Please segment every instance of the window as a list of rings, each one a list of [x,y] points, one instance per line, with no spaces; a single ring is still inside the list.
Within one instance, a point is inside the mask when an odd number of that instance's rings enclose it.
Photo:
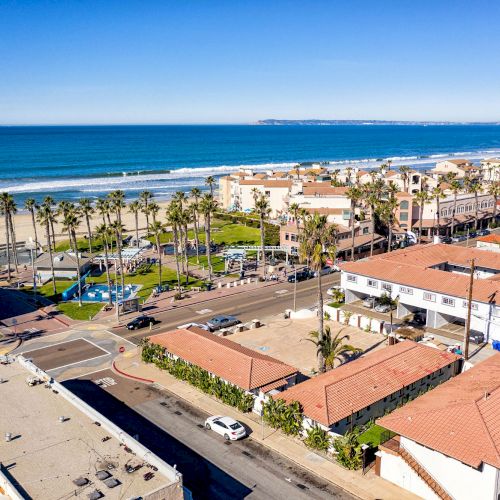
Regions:
[[[401,201],[400,205],[400,209],[403,210],[408,210],[409,206],[409,202],[405,200],[403,201]]]
[[[382,282],[381,289],[390,293],[392,292],[392,285],[387,283],[383,283]]]
[[[478,308],[478,304],[474,303],[471,303],[471,309],[473,310],[477,310]],[[463,299],[462,306],[462,307],[467,308],[468,306],[468,301],[464,300]]]
[[[455,300],[451,298],[447,297],[442,297],[442,304],[445,305],[452,307],[455,307]]]
[[[370,287],[374,288],[378,288],[378,281],[370,279],[367,279],[367,285]]]
[[[413,289],[408,287],[402,286],[400,286],[399,291],[404,294],[413,295]]]
[[[293,234],[290,235],[290,240],[294,242],[298,241],[297,240],[297,235]]]
[[[363,234],[367,234],[369,233],[369,229],[370,228],[366,227],[364,228],[363,229]]]
[[[356,283],[357,281],[357,276],[353,275],[347,275],[347,281]]]
[[[464,205],[460,205],[459,207],[458,205],[457,212],[458,213],[464,213],[465,209],[465,206]]]
[[[344,210],[343,213],[343,217],[342,215],[343,220],[349,220],[351,218],[351,214],[350,210]]]
[[[402,221],[408,221],[408,212],[400,212],[399,220]]]
[[[356,413],[356,419],[357,419],[361,418],[362,414],[362,410],[358,411]]]
[[[424,292],[423,297],[424,300],[434,302],[436,301],[436,297],[435,294],[427,292]]]
[[[288,240],[290,239],[290,237],[289,233],[285,233],[285,240],[289,241]]]
[[[443,209],[441,212],[441,216],[446,217],[448,215],[448,211],[447,209]]]

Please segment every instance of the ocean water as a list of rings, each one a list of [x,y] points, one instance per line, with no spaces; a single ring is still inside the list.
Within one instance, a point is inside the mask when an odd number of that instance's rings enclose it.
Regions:
[[[177,190],[188,190],[195,186],[205,189],[204,180],[208,175],[220,176],[244,166],[258,170],[287,169],[299,162],[317,161],[330,162],[333,168],[342,168],[350,165],[366,168],[378,165],[384,160],[392,159],[394,165],[408,164],[423,169],[442,157],[465,157],[476,160],[500,154],[500,126],[476,125],[428,126],[276,126],[229,125],[213,126],[173,126],[71,126],[49,127],[0,127],[0,191],[10,191],[19,203],[31,195],[39,200],[49,194],[57,200],[85,197],[96,198],[116,189],[122,189],[131,200],[145,189],[152,191],[158,199],[167,199]]]

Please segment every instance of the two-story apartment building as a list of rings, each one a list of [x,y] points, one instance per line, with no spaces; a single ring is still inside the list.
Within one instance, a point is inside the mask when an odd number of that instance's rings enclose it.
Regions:
[[[436,163],[436,166],[429,173],[435,178],[440,176],[444,176],[451,173],[455,175],[459,179],[463,179],[466,175],[478,173],[480,170],[479,168],[474,166],[470,160],[464,159],[448,159]]]
[[[317,425],[336,436],[381,416],[409,400],[456,375],[459,371],[460,365],[459,356],[407,340],[394,345],[384,347],[292,387],[272,397],[288,402],[297,401],[302,405],[304,417],[304,429]]]
[[[500,283],[500,254],[485,250],[441,244],[429,244],[410,247],[356,262],[342,263],[341,285],[345,290],[345,303],[351,303],[370,296],[377,297],[387,295],[398,301],[396,317],[402,318],[417,312],[425,315],[427,327],[440,328],[448,323],[465,324],[468,308],[468,294],[471,259],[475,262],[471,308],[471,331],[482,332],[489,341],[500,340],[500,307],[499,303]]]
[[[397,435],[379,447],[375,469],[379,476],[396,484],[427,500],[450,499],[459,500],[484,499],[497,500],[500,496],[500,425],[498,405],[500,400],[500,354],[495,354],[422,396],[376,422]]]

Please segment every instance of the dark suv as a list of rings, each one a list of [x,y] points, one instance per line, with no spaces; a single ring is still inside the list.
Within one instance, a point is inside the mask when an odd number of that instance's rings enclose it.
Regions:
[[[311,278],[311,271],[308,269],[302,269],[302,270],[292,273],[288,276],[287,281],[290,283],[294,283],[296,279],[297,283],[298,282],[306,280],[310,278]]]

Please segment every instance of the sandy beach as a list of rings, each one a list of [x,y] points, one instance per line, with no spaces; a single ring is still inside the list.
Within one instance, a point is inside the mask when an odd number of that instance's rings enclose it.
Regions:
[[[24,212],[15,214],[15,222],[16,238],[18,242],[27,241],[31,238],[34,238],[34,234],[31,215]],[[135,219],[134,214],[129,212],[127,207],[122,212],[122,220],[127,232],[131,232],[135,231]],[[56,241],[62,241],[68,239],[67,233],[62,234],[62,228],[61,224],[55,224]],[[169,203],[165,201],[156,201],[161,208],[158,216],[159,220],[165,220],[165,211]],[[0,244],[5,244],[5,219],[0,215]],[[140,234],[144,232],[146,227],[146,219],[143,213],[139,213],[139,228]],[[46,243],[45,238],[45,230],[37,222],[37,227],[38,239],[44,244]],[[91,220],[91,226],[92,230],[98,225],[102,223],[102,217],[98,214],[94,214]],[[87,234],[86,224],[83,219],[77,235],[83,236]]]

